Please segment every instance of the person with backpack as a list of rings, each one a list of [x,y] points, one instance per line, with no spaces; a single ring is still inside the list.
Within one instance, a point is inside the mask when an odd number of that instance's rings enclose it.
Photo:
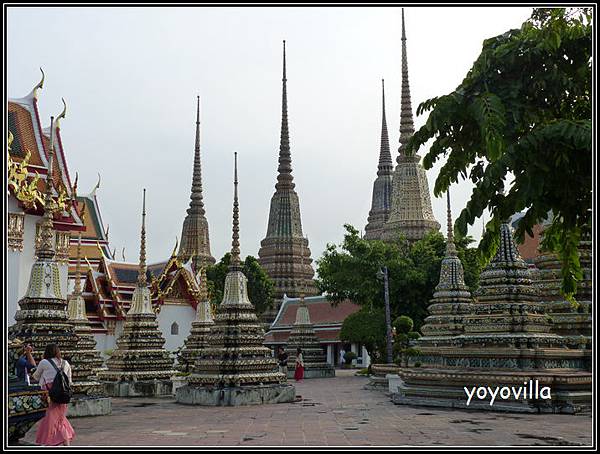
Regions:
[[[67,405],[71,397],[72,374],[71,367],[67,361],[61,358],[61,353],[57,344],[51,343],[46,346],[43,359],[33,374],[33,378],[38,381],[40,386],[48,392],[48,406],[45,416],[40,422],[36,435],[36,441],[37,445],[54,446],[63,445],[68,447],[76,434],[66,417]]]

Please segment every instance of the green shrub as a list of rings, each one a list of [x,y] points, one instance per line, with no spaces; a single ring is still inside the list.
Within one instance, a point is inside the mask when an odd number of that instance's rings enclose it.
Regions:
[[[394,320],[393,325],[396,329],[396,333],[408,334],[413,330],[414,324],[413,320],[409,316],[403,315],[398,317]]]

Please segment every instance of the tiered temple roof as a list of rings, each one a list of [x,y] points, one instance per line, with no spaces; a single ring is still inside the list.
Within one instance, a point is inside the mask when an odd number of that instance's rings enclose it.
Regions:
[[[313,280],[314,272],[311,266],[310,250],[307,239],[303,236],[298,195],[295,190],[292,173],[287,106],[287,87],[285,41],[283,45],[282,111],[278,175],[274,195],[272,196],[266,237],[261,242],[261,246],[258,253],[260,263],[274,283],[276,300],[280,300],[285,295],[292,297],[299,295],[300,287],[306,281],[306,295],[314,295],[318,293]],[[279,305],[264,315],[269,323],[275,317]]]
[[[400,235],[404,235],[409,241],[415,241],[421,239],[430,231],[438,231],[441,225],[435,218],[432,210],[428,182],[425,170],[420,162],[421,157],[417,154],[407,156],[405,150],[408,142],[414,133],[414,126],[408,72],[404,10],[402,10],[402,79],[399,154],[396,160],[397,164],[393,177],[390,215],[383,228],[380,239],[391,241],[397,240]]]
[[[215,260],[210,251],[209,229],[203,200],[202,181],[202,173],[200,147],[200,100],[198,96],[197,101],[196,133],[192,185],[190,199],[190,204],[183,225],[181,241],[178,257],[183,262],[187,262],[190,258],[192,261],[193,269],[197,271],[203,266],[210,264],[214,264]]]
[[[46,178],[50,174],[53,180],[52,197],[64,202],[64,208],[53,217],[53,228],[57,231],[74,231],[83,230],[84,226],[79,214],[74,198],[73,190],[60,133],[59,119],[66,115],[66,107],[58,117],[54,130],[54,158],[50,160],[50,136],[48,128],[43,129],[38,109],[38,90],[43,87],[44,77],[26,97],[9,99],[8,106],[8,126],[12,139],[9,155],[12,162],[25,165],[27,172],[26,183],[30,183],[38,192],[38,199],[30,202],[17,197],[20,206],[26,213],[41,216],[43,212],[43,195],[46,191]],[[9,185],[12,194],[17,195],[15,190]],[[52,172],[49,172],[49,165],[52,161]]]
[[[349,300],[345,300],[333,306],[326,296],[319,295],[304,298],[304,303],[310,312],[310,320],[314,328],[315,334],[321,344],[340,342],[339,335],[343,321],[350,315],[360,310],[360,306],[354,303]],[[301,303],[299,298],[285,298],[276,318],[266,336],[265,343],[272,346],[287,344],[289,337],[294,326]]]
[[[82,295],[86,303],[86,312],[94,333],[114,333],[116,320],[124,320],[131,305],[132,297],[136,287],[139,270],[139,264],[116,261],[112,260],[100,253],[100,258],[96,269],[90,264],[87,268],[83,282],[83,291]],[[176,257],[176,248],[167,261],[147,265],[146,278],[150,284],[151,300],[154,311],[158,314],[166,300],[174,297],[188,302],[192,307],[196,308],[200,289],[190,261],[183,263]]]
[[[382,234],[382,230],[385,223],[389,217],[391,206],[392,183],[393,177],[393,164],[390,150],[385,107],[385,98],[384,81],[382,78],[382,117],[381,140],[377,177],[373,185],[372,203],[365,229],[365,239],[380,239]]]

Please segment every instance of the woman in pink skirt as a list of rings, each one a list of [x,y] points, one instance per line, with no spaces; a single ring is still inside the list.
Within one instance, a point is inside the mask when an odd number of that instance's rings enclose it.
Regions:
[[[303,380],[304,376],[304,364],[303,360],[302,351],[298,346],[297,351],[295,365],[295,369],[294,378],[297,382]]]
[[[67,408],[67,404],[63,404],[53,403],[48,396],[49,405],[44,418],[41,420],[36,433],[36,442],[38,445],[53,446],[62,445],[69,446],[75,434],[74,430],[66,417]],[[50,362],[51,360],[60,371],[61,367],[71,384],[72,376],[71,368],[68,362],[62,359],[60,351],[56,344],[48,344],[45,349],[44,358],[39,364],[32,377],[38,381],[42,389],[50,390],[57,371]]]

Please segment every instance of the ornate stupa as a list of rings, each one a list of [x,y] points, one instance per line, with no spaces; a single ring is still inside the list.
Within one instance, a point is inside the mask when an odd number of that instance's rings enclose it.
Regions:
[[[393,177],[393,164],[390,149],[386,118],[384,81],[382,78],[382,122],[380,150],[377,177],[373,185],[372,202],[365,230],[365,239],[380,239],[382,234],[383,226],[389,217],[391,206],[392,183]]]
[[[126,397],[172,395],[172,384],[170,377],[174,374],[173,363],[168,351],[163,348],[165,341],[158,327],[158,323],[152,306],[147,279],[146,253],[145,210],[145,190],[144,188],[138,280],[132,296],[131,305],[126,315],[123,332],[117,341],[117,347],[107,361],[107,369],[98,373],[99,378],[104,381],[108,393],[113,396]]]
[[[214,324],[211,305],[208,293],[206,273],[205,266],[200,270],[200,294],[196,309],[196,319],[192,322],[190,333],[186,340],[178,358],[178,370],[185,372],[190,372],[194,365],[195,361],[202,349],[208,346],[211,329]]]
[[[79,371],[73,371],[74,377],[76,373],[83,377],[87,377],[90,382],[90,386],[95,386],[99,392],[103,392],[103,386],[96,380],[95,373],[103,367],[103,360],[101,354],[96,348],[96,342],[92,334],[90,324],[86,312],[85,302],[82,295],[81,284],[81,232],[78,239],[76,271],[74,285],[74,289],[69,299],[68,308],[69,321],[73,324],[74,331],[78,339],[73,355],[73,359],[78,365]]]
[[[15,316],[16,323],[9,328],[9,339],[18,338],[25,343],[33,345],[35,361],[41,360],[45,346],[49,343],[57,343],[64,358],[71,362],[71,355],[77,341],[72,324],[68,321],[67,302],[62,292],[60,280],[60,271],[56,260],[55,237],[52,218],[56,208],[53,198],[53,182],[54,134],[51,134],[50,153],[47,180],[44,201],[44,213],[42,218],[39,222],[39,241],[36,248],[36,259],[31,268],[29,283],[25,296],[19,301],[19,309]],[[51,131],[54,131],[52,119]]]
[[[335,370],[332,365],[327,363],[326,355],[320,342],[315,333],[314,327],[310,320],[310,312],[304,298],[304,292],[300,292],[300,303],[297,309],[295,322],[290,333],[287,343],[288,363],[288,377],[294,377],[297,348],[301,348],[304,364],[304,378],[323,378],[335,376]]]
[[[436,231],[440,230],[440,225],[433,215],[431,204],[428,181],[425,170],[420,162],[421,158],[418,154],[407,156],[405,152],[406,145],[414,133],[414,127],[408,73],[404,11],[402,9],[402,84],[401,95],[400,144],[396,167],[393,176],[390,215],[383,228],[380,239],[391,241],[397,240],[400,235],[404,235],[409,241],[415,241],[421,239],[430,231]]]
[[[314,272],[311,266],[310,249],[307,241],[303,236],[298,195],[295,190],[292,173],[287,107],[287,89],[285,40],[283,46],[282,111],[278,173],[274,196],[272,196],[266,237],[261,242],[261,246],[258,253],[260,263],[274,283],[276,304],[272,309],[264,314],[265,321],[270,323],[275,318],[284,295],[295,297],[299,295],[300,287],[306,282],[305,293],[309,296],[318,294],[313,280]]]
[[[449,346],[451,337],[463,333],[463,317],[471,312],[473,300],[471,293],[465,283],[463,266],[457,254],[454,240],[449,189],[447,195],[447,232],[446,253],[441,263],[440,280],[436,287],[428,309],[430,315],[426,318],[421,330],[424,336],[419,339],[418,344],[425,355],[428,350],[434,356],[441,346]]]
[[[72,366],[74,398],[69,405],[69,416],[84,416],[110,413],[110,400],[102,397],[102,387],[94,378],[90,367],[96,357],[94,350],[83,350],[78,346],[79,341],[67,310],[67,301],[62,292],[59,267],[56,259],[55,232],[53,226],[53,217],[58,207],[53,198],[53,171],[55,126],[52,117],[50,139],[49,168],[44,198],[44,213],[39,225],[39,241],[36,251],[36,259],[32,267],[28,287],[25,295],[19,302],[19,309],[15,316],[16,323],[8,329],[10,339],[18,339],[33,346],[35,361],[40,362],[47,343],[57,343],[63,356]]]
[[[547,305],[546,310],[552,321],[552,332],[562,335],[570,348],[584,348],[590,357],[590,367],[591,365],[592,316],[592,273],[591,258],[592,246],[590,233],[586,232],[582,236],[578,247],[581,266],[583,273],[583,278],[578,284],[576,299],[578,304],[574,305],[563,297],[560,290],[562,278],[560,259],[553,253],[542,253],[535,258],[534,262],[538,270],[536,274],[538,279],[541,300]]]
[[[464,332],[445,341],[436,348],[429,346],[422,348],[423,354],[418,360],[426,366],[399,369],[403,384],[393,396],[393,402],[401,404],[426,405],[504,411],[574,413],[587,406],[591,398],[591,373],[584,371],[584,353],[580,350],[568,349],[562,336],[551,333],[550,319],[545,312],[545,304],[539,301],[537,287],[533,282],[530,269],[520,256],[513,239],[510,224],[502,223],[500,231],[500,243],[497,253],[480,275],[480,286],[474,295],[477,299],[470,312],[463,317]],[[481,386],[515,388],[522,390],[517,398],[513,393],[497,400],[490,406],[490,400],[472,399],[469,403],[465,390]],[[549,398],[540,398],[539,389],[550,386]],[[533,387],[539,391],[533,394]]]
[[[286,377],[277,371],[277,362],[270,349],[264,346],[264,330],[254,311],[254,307],[248,298],[247,279],[241,270],[239,235],[239,218],[237,164],[237,152],[235,158],[233,220],[233,235],[230,266],[225,282],[223,299],[218,308],[209,339],[209,345],[201,350],[187,385],[176,390],[177,402],[187,404],[217,406],[233,406],[269,403],[290,402],[295,399],[295,388],[286,383]]]
[[[183,224],[181,242],[178,254],[178,258],[185,264],[191,258],[194,270],[198,270],[203,266],[209,264],[214,264],[215,260],[210,251],[209,230],[203,199],[202,176],[200,145],[200,100],[198,95],[197,102],[197,108],[195,148],[191,194],[189,207]]]

